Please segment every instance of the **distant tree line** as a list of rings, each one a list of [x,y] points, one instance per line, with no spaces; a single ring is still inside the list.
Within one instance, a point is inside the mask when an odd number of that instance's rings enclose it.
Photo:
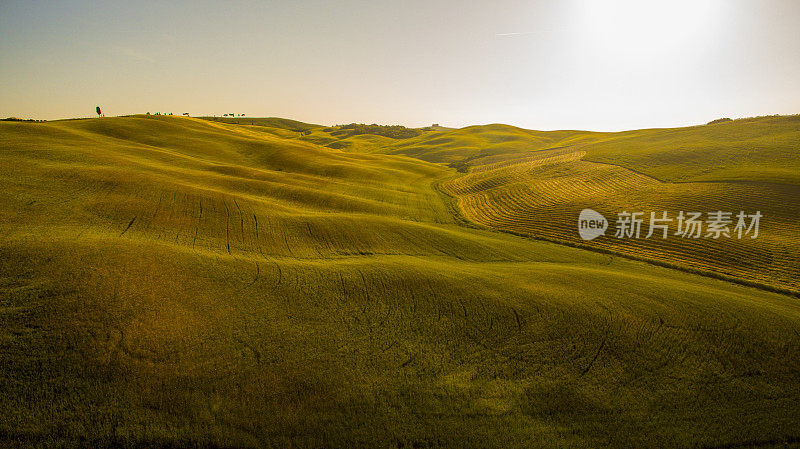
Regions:
[[[24,119],[16,117],[10,117],[6,118],[0,119],[0,121],[5,121],[24,122],[43,122],[47,120],[26,119]]]
[[[716,119],[711,121],[706,124],[709,125],[720,123],[729,122],[734,121],[730,118],[719,118],[721,119]]]
[[[344,138],[356,135],[361,135],[366,134],[377,135],[397,139],[403,139],[415,137],[420,135],[421,131],[404,127],[400,125],[387,125],[369,124],[371,125],[351,123],[352,124],[339,125],[330,132],[331,135]]]

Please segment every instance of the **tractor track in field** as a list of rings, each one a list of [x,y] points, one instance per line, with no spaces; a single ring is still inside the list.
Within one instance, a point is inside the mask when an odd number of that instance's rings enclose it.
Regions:
[[[244,227],[244,216],[240,207],[239,207],[238,203],[234,197],[233,199],[234,205],[235,205],[239,214],[240,222],[241,241],[244,246],[244,234],[245,236]]]
[[[225,216],[226,222],[226,228],[225,233],[226,231],[225,238],[226,248],[229,255],[231,254],[230,243],[230,213],[229,208],[227,203],[223,198],[223,204],[225,208],[226,218]]]
[[[202,219],[203,213],[203,207],[202,198],[198,198],[198,207],[199,209],[194,229],[194,235],[192,241],[192,249],[196,248],[195,247],[197,238]]]
[[[234,290],[234,294],[237,295],[242,293],[248,290],[254,286],[260,279],[261,275],[261,270],[259,262],[255,261],[253,263],[256,269],[252,280],[247,283],[239,288]]]
[[[579,377],[583,377],[591,370],[595,363],[598,359],[605,348],[610,334],[611,325],[613,321],[613,314],[611,310],[605,306],[598,303],[608,314],[608,319],[605,330],[603,332],[603,336],[601,341],[597,348],[597,349],[592,358],[589,362],[581,371]]]
[[[119,236],[122,237],[131,227],[134,223],[137,217],[138,216],[134,216],[130,221],[123,231],[121,232]]]

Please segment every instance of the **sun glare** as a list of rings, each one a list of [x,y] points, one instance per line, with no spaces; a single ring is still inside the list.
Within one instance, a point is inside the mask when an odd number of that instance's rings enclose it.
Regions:
[[[724,12],[720,0],[695,1],[689,0],[676,0],[665,2],[634,0],[611,0],[607,1],[583,1],[575,3],[579,18],[579,30],[588,45],[592,46],[599,56],[617,56],[622,57],[671,54],[677,51],[684,51],[691,48],[692,43],[713,37],[718,16]]]

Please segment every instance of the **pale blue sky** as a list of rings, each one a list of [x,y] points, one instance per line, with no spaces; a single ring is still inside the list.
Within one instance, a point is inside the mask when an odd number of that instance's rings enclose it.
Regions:
[[[233,112],[256,116],[277,116],[324,124],[359,122],[420,126],[435,122],[449,126],[492,123],[506,123],[534,129],[573,129],[612,130],[697,124],[721,117],[800,113],[800,0],[677,0],[653,3],[644,0],[478,1],[320,1],[106,2],[70,1],[48,2],[1,0],[0,15],[0,115],[50,119],[92,115],[95,104],[111,115],[162,111],[198,115]]]

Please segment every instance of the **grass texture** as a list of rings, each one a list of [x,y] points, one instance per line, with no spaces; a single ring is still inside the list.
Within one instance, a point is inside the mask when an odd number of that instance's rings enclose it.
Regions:
[[[740,447],[795,444],[800,436],[800,306],[793,297],[603,253],[519,237],[498,229],[559,239],[559,218],[544,224],[537,217],[600,201],[610,209],[634,200],[636,205],[758,206],[781,229],[764,226],[764,237],[755,247],[607,247],[612,250],[713,270],[789,289],[797,287],[796,204],[797,118],[772,118],[675,130],[646,130],[626,133],[538,132],[503,126],[423,130],[404,140],[366,134],[337,138],[331,128],[278,119],[207,120],[160,115],[35,123],[0,122],[0,372],[0,445],[7,447],[357,447],[426,448],[465,447]]]

